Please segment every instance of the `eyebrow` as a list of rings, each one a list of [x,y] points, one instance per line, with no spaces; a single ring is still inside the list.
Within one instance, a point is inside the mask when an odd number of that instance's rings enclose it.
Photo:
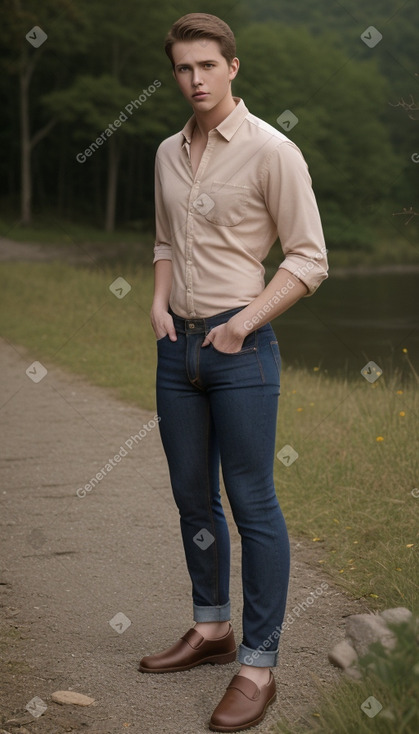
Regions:
[[[215,60],[213,60],[209,59],[211,60],[206,60],[198,62],[197,63],[201,65],[211,63],[215,64],[218,62]],[[175,65],[175,68],[186,66],[190,66],[190,64],[186,62],[182,63],[179,63]]]

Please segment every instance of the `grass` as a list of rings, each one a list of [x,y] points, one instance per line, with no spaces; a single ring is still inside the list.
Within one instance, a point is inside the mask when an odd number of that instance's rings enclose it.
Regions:
[[[85,376],[94,384],[115,389],[120,397],[150,410],[154,409],[155,342],[148,315],[150,309],[153,275],[151,270],[140,270],[125,276],[133,289],[122,299],[118,299],[109,289],[109,284],[125,273],[109,268],[99,271],[73,267],[61,263],[43,264],[16,263],[2,265],[2,306],[0,320],[0,333],[10,341],[27,346],[34,359],[39,359],[49,370],[54,364],[67,368],[72,372]]]
[[[412,618],[410,622],[395,626],[390,625],[395,637],[395,647],[390,651],[386,651],[380,642],[371,645],[368,653],[361,658],[359,664],[362,679],[355,681],[345,677],[338,685],[325,692],[324,687],[318,681],[314,681],[320,704],[310,720],[306,719],[298,724],[284,721],[278,724],[275,730],[276,734],[367,734],[416,734],[419,730],[419,637],[418,621]]]
[[[280,445],[289,444],[298,452],[299,458],[287,468],[280,461],[276,464],[275,471],[281,504],[293,534],[306,536],[318,549],[318,563],[355,596],[366,598],[371,608],[405,605],[410,608],[418,602],[419,577],[417,560],[419,499],[411,493],[417,484],[418,408],[417,389],[413,383],[401,385],[397,374],[387,379],[384,374],[372,385],[361,377],[353,382],[327,377],[318,372],[311,374],[290,368],[283,373],[277,438]]]
[[[106,232],[102,229],[85,222],[69,221],[52,216],[36,216],[32,224],[27,226],[21,225],[18,219],[0,214],[0,236],[19,242],[34,242],[49,245],[61,245],[97,243],[101,245],[112,244],[117,244],[121,242],[134,244],[138,243],[139,233],[143,236],[145,224],[139,222],[133,222],[131,227],[111,232]],[[149,236],[152,237],[150,228]]]
[[[312,546],[314,559],[332,579],[358,598],[364,598],[371,610],[403,605],[419,613],[418,515],[419,511],[419,492],[412,492],[417,486],[418,396],[414,370],[410,381],[402,380],[399,374],[383,375],[371,385],[360,376],[354,381],[330,377],[315,368],[312,372],[288,367],[282,373],[280,407],[278,419],[277,450],[288,443],[299,453],[298,459],[288,467],[275,460],[275,474],[280,502],[292,537],[304,537]],[[61,264],[4,263],[1,267],[1,290],[0,333],[19,350],[20,344],[28,349],[31,359],[41,361],[51,372],[56,364],[88,378],[94,384],[113,389],[119,397],[153,411],[156,355],[154,335],[148,321],[154,277],[151,268],[89,270]],[[358,683],[349,682],[330,693],[331,701],[321,714],[324,734],[366,731],[371,722],[354,702],[361,695]],[[108,290],[112,280],[121,275],[131,284],[131,291],[121,300]],[[338,728],[343,709],[348,729]],[[29,365],[25,355],[21,369]]]

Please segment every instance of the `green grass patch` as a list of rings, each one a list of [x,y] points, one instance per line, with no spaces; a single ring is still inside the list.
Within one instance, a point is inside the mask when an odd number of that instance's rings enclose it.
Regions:
[[[149,319],[153,280],[152,269],[138,270],[129,274],[109,268],[101,271],[72,267],[61,263],[43,264],[21,263],[1,265],[2,303],[0,319],[0,333],[9,340],[28,347],[33,358],[40,361],[49,369],[55,364],[86,377],[94,384],[115,389],[121,398],[151,410],[155,404],[154,394],[155,348],[154,336]],[[119,276],[124,276],[131,286],[131,291],[121,300],[109,290],[109,285]]]
[[[44,244],[67,245],[74,243],[84,244],[89,242],[103,244],[109,243],[114,244],[120,242],[130,242],[135,245],[138,240],[138,233],[145,231],[140,222],[134,223],[132,227],[112,232],[106,232],[102,229],[83,222],[77,222],[43,216],[35,218],[31,225],[23,226],[19,221],[10,218],[0,217],[0,236],[8,238],[18,242],[36,242]]]
[[[402,386],[397,374],[389,377],[383,374],[375,383],[370,384],[360,376],[353,381],[327,377],[318,371],[312,373],[288,368],[283,372],[277,438],[278,445],[290,444],[298,453],[299,458],[287,468],[279,461],[275,466],[278,493],[285,516],[293,534],[306,536],[317,549],[318,563],[355,596],[367,598],[370,609],[404,605],[418,608],[419,595],[418,532],[419,492],[411,492],[417,487],[418,405],[417,389],[413,381]]]

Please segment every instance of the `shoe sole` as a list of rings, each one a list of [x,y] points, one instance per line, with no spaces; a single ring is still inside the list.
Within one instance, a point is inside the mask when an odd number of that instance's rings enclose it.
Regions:
[[[236,649],[233,652],[221,655],[208,657],[202,660],[199,660],[194,663],[183,666],[177,666],[169,668],[168,667],[162,668],[150,668],[139,665],[138,670],[145,673],[160,673],[158,674],[184,671],[205,664],[227,664],[236,660]]]
[[[234,726],[220,726],[210,723],[209,724],[209,729],[213,731],[226,732],[232,732],[245,730],[258,725],[264,718],[266,714],[267,709],[269,705],[273,704],[276,699],[277,694],[275,693],[271,699],[266,703],[262,713],[258,718],[252,721],[245,724]]]

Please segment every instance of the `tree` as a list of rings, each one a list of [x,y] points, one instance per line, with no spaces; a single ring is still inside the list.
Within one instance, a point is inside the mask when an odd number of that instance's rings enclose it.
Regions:
[[[80,16],[76,3],[69,0],[41,0],[37,5],[36,12],[27,8],[25,3],[18,0],[6,0],[6,10],[1,25],[0,42],[6,52],[3,67],[19,80],[20,135],[21,149],[21,224],[28,225],[32,220],[32,191],[31,154],[36,145],[51,132],[57,121],[56,117],[51,117],[34,132],[31,131],[31,104],[30,95],[31,85],[35,72],[40,68],[47,57],[51,58],[59,49],[61,55],[76,53],[80,44],[79,22]]]
[[[315,37],[303,28],[290,28],[277,23],[249,25],[238,34],[239,55],[242,59],[240,72],[235,82],[235,91],[243,97],[252,111],[288,136],[300,146],[309,164],[325,225],[326,234],[332,235],[335,243],[347,244],[345,230],[355,221],[359,222],[368,215],[367,202],[378,201],[387,194],[398,170],[384,118],[387,113],[388,88],[386,80],[381,76],[374,61],[364,61],[351,59],[334,45],[333,37],[328,35]],[[292,128],[283,127],[276,121],[284,110],[291,110],[299,122]]]
[[[90,72],[78,75],[71,86],[44,96],[44,103],[59,120],[77,125],[81,132],[75,134],[79,140],[83,140],[90,158],[90,151],[107,155],[107,187],[105,217],[105,230],[112,231],[115,226],[118,180],[122,151],[126,142],[134,137],[146,139],[159,132],[159,118],[151,98],[163,84],[156,76],[157,54],[161,55],[161,50],[156,44],[151,31],[165,26],[155,22],[161,11],[161,7],[143,6],[135,0],[120,0],[118,4],[109,6],[104,14],[102,2],[91,2],[86,12],[89,24],[87,64]],[[147,27],[151,32],[146,35],[139,30]]]

